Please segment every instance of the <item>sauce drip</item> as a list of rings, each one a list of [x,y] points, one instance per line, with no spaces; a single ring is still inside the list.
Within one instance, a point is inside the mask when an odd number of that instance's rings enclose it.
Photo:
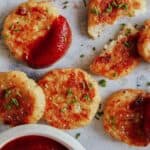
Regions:
[[[11,141],[2,147],[0,150],[68,150],[68,149],[59,143],[53,140],[46,137],[33,135],[29,135],[31,136],[26,136],[18,138],[12,141]]]

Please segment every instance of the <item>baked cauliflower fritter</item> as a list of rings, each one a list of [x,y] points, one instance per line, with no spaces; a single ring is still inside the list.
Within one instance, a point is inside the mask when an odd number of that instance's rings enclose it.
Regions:
[[[18,71],[10,71],[12,72],[0,73],[0,120],[5,124],[7,124],[13,126],[19,125],[21,124],[36,123],[43,115],[45,107],[45,96],[42,90],[33,80],[28,78],[25,73]]]
[[[143,127],[144,119],[144,108],[145,102],[144,97],[148,95],[149,94],[141,90],[133,89],[125,89],[116,92],[111,95],[108,99],[105,105],[104,109],[104,113],[103,122],[105,131],[114,138],[130,145],[139,146],[144,146],[148,145],[150,141],[149,141],[148,137],[144,131]]]
[[[140,58],[137,51],[138,30],[134,27],[131,25],[125,25],[121,31],[120,32],[116,40],[112,40],[109,44],[105,45],[104,48],[103,52],[93,60],[91,65],[90,66],[90,70],[95,74],[104,76],[110,79],[117,79],[124,76],[128,74],[139,64],[140,60]]]
[[[89,0],[88,9],[88,31],[89,35],[93,38],[95,38],[100,35],[100,34],[102,31],[104,26],[114,24],[118,19],[122,17],[129,16],[129,17],[134,16],[140,12],[144,12],[145,10],[145,0]]]
[[[47,123],[57,128],[66,129],[72,129],[81,127],[86,125],[89,124],[95,115],[99,106],[100,101],[100,97],[99,97],[97,84],[87,73],[80,69],[57,69],[52,71],[51,71],[39,80],[39,84],[44,91],[44,92],[46,96],[46,106],[44,118],[45,119]]]
[[[138,51],[140,55],[145,61],[150,63],[150,20],[146,20],[148,21],[145,21],[144,28],[140,31],[139,35],[138,46]]]

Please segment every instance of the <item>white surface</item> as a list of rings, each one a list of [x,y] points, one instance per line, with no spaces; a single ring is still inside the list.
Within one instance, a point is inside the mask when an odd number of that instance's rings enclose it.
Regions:
[[[2,133],[1,132],[0,147],[1,148],[6,144],[13,140],[23,136],[34,135],[47,137],[52,139],[60,143],[70,150],[85,150],[82,145],[81,145],[73,138],[67,134],[55,128],[50,127],[45,125],[37,125],[34,124],[30,125],[24,125],[12,128]]]
[[[104,45],[110,38],[114,38],[117,33],[119,29],[120,23],[125,23],[129,22],[133,23],[142,24],[144,20],[150,18],[150,0],[146,0],[147,4],[147,11],[145,14],[141,14],[133,18],[128,18],[122,19],[112,26],[107,28],[101,35],[98,39],[94,40],[90,39],[86,34],[86,10],[83,4],[83,0],[68,0],[69,2],[67,9],[62,9],[63,7],[62,3],[67,0],[54,0],[54,4],[56,4],[60,10],[63,15],[67,17],[71,26],[73,34],[73,39],[72,44],[68,52],[63,59],[60,60],[52,66],[48,68],[39,70],[34,70],[20,63],[15,60],[10,56],[9,57],[9,52],[3,44],[0,39],[0,71],[14,70],[21,70],[25,72],[30,76],[36,79],[46,72],[54,68],[73,67],[79,67],[88,71],[89,69],[88,67],[93,57],[99,54],[100,50]],[[67,132],[74,137],[77,133],[81,133],[79,140],[87,150],[146,150],[150,149],[150,147],[142,148],[132,147],[118,141],[114,140],[107,135],[104,131],[102,125],[102,121],[94,119],[92,123],[87,127]],[[111,81],[107,79],[107,87],[103,88],[99,88],[102,98],[102,102],[104,102],[107,96],[108,96],[113,92],[122,88],[140,88],[146,90],[150,90],[150,87],[146,86],[146,84],[150,79],[150,65],[143,62],[140,66],[127,76],[118,80]],[[10,11],[13,8],[19,3],[24,0],[0,0],[0,25],[3,19]],[[0,132],[5,130],[8,128],[2,124],[0,127]],[[104,78],[103,77],[99,77],[93,76],[97,81]],[[96,47],[96,51],[91,50],[94,45]],[[82,58],[80,58],[80,54],[86,55]],[[136,87],[138,83],[141,87]]]

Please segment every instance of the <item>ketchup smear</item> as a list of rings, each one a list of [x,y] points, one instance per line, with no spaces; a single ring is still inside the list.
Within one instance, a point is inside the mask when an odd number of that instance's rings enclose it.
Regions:
[[[150,95],[147,97],[145,97],[145,101],[144,110],[144,129],[145,133],[149,139],[150,141]]]
[[[59,143],[53,140],[46,137],[33,135],[29,135],[31,136],[24,136],[16,139],[10,142],[3,146],[0,150],[68,150],[68,149]]]
[[[45,36],[41,37],[35,41],[31,46],[30,44],[31,51],[26,61],[27,61],[28,65],[34,68],[41,68],[46,67],[52,64],[62,57],[65,54],[71,43],[72,37],[72,35],[70,27],[67,21],[63,16],[59,16],[53,23],[50,30],[48,32]]]

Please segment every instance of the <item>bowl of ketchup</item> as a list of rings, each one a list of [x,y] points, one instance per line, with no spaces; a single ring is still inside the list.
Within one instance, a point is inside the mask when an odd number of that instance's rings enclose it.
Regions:
[[[76,140],[74,138],[63,132],[58,129],[44,125],[38,125],[32,124],[34,125],[23,125],[12,128],[0,134],[0,150],[85,150],[81,144]]]

